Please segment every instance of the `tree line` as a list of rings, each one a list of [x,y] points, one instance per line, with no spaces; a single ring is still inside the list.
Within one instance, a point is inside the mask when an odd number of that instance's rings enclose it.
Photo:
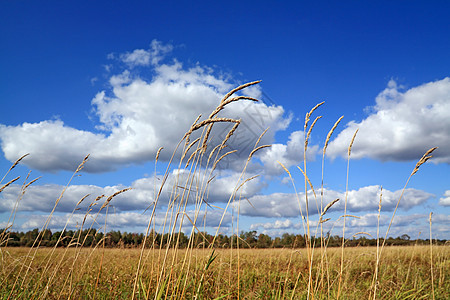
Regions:
[[[0,229],[0,233],[2,242],[0,246],[21,247],[52,247],[56,246],[61,247],[80,245],[84,247],[91,247],[99,245],[111,248],[132,248],[141,247],[146,237],[143,233],[133,233],[117,231],[111,231],[105,234],[95,229],[58,231],[54,232],[48,229],[40,232],[37,228],[26,232],[17,232]],[[306,235],[285,233],[279,237],[272,237],[266,234],[253,231],[242,232],[238,235],[229,236],[220,234],[214,240],[214,236],[204,232],[194,233],[192,239],[182,232],[171,235],[158,233],[151,231],[146,240],[146,247],[165,247],[169,244],[173,247],[185,248],[190,247],[207,247],[214,241],[215,248],[236,248],[239,242],[239,248],[306,248]],[[386,245],[392,246],[415,245],[429,244],[429,240],[418,239],[414,240],[405,234],[395,238],[389,237],[386,241]],[[364,236],[359,236],[348,239],[344,242],[347,247],[366,246],[377,246],[377,239]],[[318,247],[323,243],[330,247],[341,247],[343,238],[337,235],[332,236],[328,235],[323,238],[312,238],[311,243]],[[446,240],[433,240],[433,244],[438,245],[446,244]]]

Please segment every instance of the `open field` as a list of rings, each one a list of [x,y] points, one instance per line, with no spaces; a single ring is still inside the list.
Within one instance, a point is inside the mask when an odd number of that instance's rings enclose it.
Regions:
[[[312,114],[323,102],[315,106],[305,117],[303,168],[297,167],[304,177],[305,197],[301,200],[290,171],[279,162],[290,180],[297,199],[302,227],[300,249],[292,248],[294,242],[281,244],[283,249],[255,249],[244,237],[239,236],[239,214],[243,187],[259,175],[248,177],[247,168],[255,153],[271,146],[260,143],[266,131],[261,134],[243,164],[242,170],[227,201],[220,203],[221,207],[209,203],[208,197],[217,166],[223,158],[237,151],[225,149],[242,120],[216,116],[228,105],[239,100],[258,101],[250,97],[242,96],[231,97],[234,93],[260,82],[256,81],[245,84],[229,92],[207,119],[200,121],[201,114],[181,139],[158,185],[154,187],[154,200],[148,208],[149,214],[146,231],[140,242],[134,242],[139,248],[119,249],[125,245],[121,238],[106,234],[108,209],[113,198],[132,189],[126,188],[112,192],[109,196],[99,195],[88,205],[75,233],[69,229],[69,222],[90,194],[81,198],[67,217],[66,226],[53,236],[48,229],[57,207],[74,177],[78,176],[90,158],[87,154],[55,202],[54,206],[40,230],[36,229],[19,237],[11,231],[20,202],[28,187],[38,179],[24,182],[5,228],[0,231],[0,299],[359,299],[449,299],[450,252],[448,244],[437,246],[432,238],[432,212],[429,216],[430,236],[429,245],[402,246],[389,246],[387,242],[396,213],[409,180],[431,156],[436,147],[429,149],[417,163],[409,176],[393,210],[386,232],[379,232],[381,210],[383,205],[381,192],[378,203],[376,247],[348,247],[348,242],[357,235],[369,235],[365,231],[346,237],[346,218],[359,218],[347,212],[349,163],[352,145],[358,131],[354,133],[348,148],[346,193],[343,199],[336,199],[325,205],[322,198],[324,191],[322,162],[322,185],[314,188],[306,172],[306,153],[312,128],[320,116],[310,123]],[[326,213],[339,201],[344,202],[342,215],[333,222],[341,221],[342,234],[330,242],[334,237],[325,233],[323,224],[331,220]],[[213,227],[215,234],[206,236],[201,229],[206,227],[206,208],[213,205],[222,211],[216,216],[217,222]],[[237,210],[237,216],[231,218],[233,238],[224,243],[221,228],[226,215],[233,205]],[[232,127],[219,144],[210,140],[215,123],[226,123]],[[330,130],[323,149],[323,162],[329,140],[341,117]],[[7,243],[24,242],[29,248],[10,248]],[[19,179],[17,177],[0,186],[0,193]],[[317,206],[317,220],[311,220],[311,206]],[[26,153],[12,165],[3,178],[27,155]],[[170,191],[168,198],[161,200],[165,187]],[[167,209],[165,216],[159,215],[161,206]],[[104,227],[99,229],[99,220],[104,216]],[[160,147],[155,158],[155,169],[161,149]],[[181,236],[182,229],[190,234]]]
[[[309,273],[306,249],[263,249],[217,250],[213,253],[215,258],[206,269],[205,264],[211,256],[211,251],[206,249],[175,250],[171,249],[166,255],[166,250],[149,250],[144,253],[145,261],[138,283],[136,299],[156,298],[187,299],[193,298],[212,299],[222,297],[226,299],[235,299],[239,297],[243,299],[306,299]],[[29,263],[29,248],[3,248],[1,254],[1,283],[0,294],[2,299],[7,299],[17,277],[21,288],[15,288],[11,299],[54,299],[61,298],[84,299],[131,298],[137,265],[139,260],[140,250],[134,249],[84,249],[80,252],[74,248],[68,250],[59,248],[52,254],[51,248],[39,248],[26,276],[24,271],[18,276],[21,265]],[[429,247],[420,246],[414,247],[386,247],[378,272],[377,299],[432,299],[430,254]],[[373,292],[371,288],[376,258],[376,248],[345,248],[345,264],[341,288],[341,299],[371,298]],[[327,248],[323,266],[319,249],[314,253],[314,265],[312,269],[312,295],[317,299],[335,299],[337,294],[340,263],[340,248]],[[434,246],[433,251],[433,267],[435,299],[448,299],[450,288],[450,248],[446,246]]]

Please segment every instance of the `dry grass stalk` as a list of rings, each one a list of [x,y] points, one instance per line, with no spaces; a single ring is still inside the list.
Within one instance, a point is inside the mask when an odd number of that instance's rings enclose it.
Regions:
[[[432,249],[433,251],[432,240],[432,212],[430,212],[429,217],[430,235],[430,270],[431,276],[432,294],[432,299],[434,300],[435,298],[434,283],[433,264],[433,254]],[[430,149],[428,154],[435,150],[434,149]],[[428,156],[427,154],[423,156],[425,157]],[[424,162],[428,159],[427,157]]]
[[[376,293],[378,281],[378,270],[380,259],[379,235],[380,219],[382,203],[382,196],[383,190],[382,185],[380,191],[380,196],[378,208],[377,223],[377,240],[376,257],[376,261],[374,274],[372,283],[373,293],[373,299],[375,300],[376,298]]]
[[[316,196],[316,194],[313,186],[309,178],[305,172],[298,166],[297,167],[301,172],[307,181],[314,195],[315,198]]]
[[[17,177],[11,180],[4,185],[0,188],[0,192],[1,192],[7,187],[11,184],[18,180],[19,178],[20,180],[20,176]]]
[[[407,180],[403,188],[394,210],[385,235],[380,251],[380,256],[386,242],[392,224],[397,210],[400,202],[403,197],[404,193],[409,182],[412,176],[415,175],[421,165],[425,163],[425,162],[432,157],[430,154],[439,147],[434,147],[425,152],[425,153],[422,157],[416,164],[415,168],[414,169]]]
[[[348,191],[349,168],[349,166],[351,151],[357,133],[359,129],[357,129],[354,134],[350,143],[348,147],[347,168],[346,177],[346,184],[345,201],[344,206],[343,227],[342,239],[341,256],[341,266],[339,276],[339,281],[337,295],[337,299],[339,299],[341,290],[342,274],[343,276],[344,266],[344,255],[345,237],[346,221],[347,213]]]
[[[328,297],[330,297],[330,285],[328,263],[327,265],[328,260],[326,249],[326,245],[325,243],[323,226],[321,221],[320,226],[320,238],[322,254],[321,258],[320,267],[321,272],[320,277],[320,283],[319,280],[319,275],[317,278],[317,289],[322,288],[325,281],[325,271],[327,272],[327,278],[326,278],[328,286]],[[341,116],[335,123],[327,135],[323,149],[322,161],[321,174],[321,194],[320,203],[321,219],[324,213],[323,207],[324,189],[324,178],[325,158],[325,154],[331,137],[333,133],[344,116]],[[326,269],[325,268],[325,264],[327,264]]]
[[[189,151],[200,139],[200,137],[196,139],[191,143],[190,143],[186,149],[183,153],[181,158],[181,162],[185,157],[186,155]]]

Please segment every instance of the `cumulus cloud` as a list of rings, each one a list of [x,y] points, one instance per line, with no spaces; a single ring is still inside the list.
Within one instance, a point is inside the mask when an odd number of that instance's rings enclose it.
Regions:
[[[85,217],[85,214],[78,213],[74,214],[54,215],[49,223],[48,228],[54,230],[60,230],[67,225],[68,230],[78,228],[83,224],[83,228],[89,228],[92,226],[97,229],[103,229],[105,222],[105,215],[99,215],[91,214]],[[123,228],[128,228],[144,232],[148,224],[150,215],[134,212],[122,212],[118,213],[110,212],[106,218],[107,224],[107,231],[112,230],[123,230]],[[222,212],[212,210],[207,212],[203,211],[198,212],[197,217],[195,211],[190,210],[185,213],[189,218],[180,216],[175,224],[175,233],[179,228],[180,222],[182,222],[182,231],[188,232],[194,228],[190,220],[196,220],[196,226],[217,227],[222,216]],[[20,230],[31,230],[35,228],[42,228],[48,216],[33,214],[25,222],[20,225]],[[159,212],[154,217],[154,223],[158,232],[161,232],[165,223],[166,226],[166,233],[169,228],[169,224],[173,225],[163,212]],[[221,226],[226,227],[230,225],[232,215],[226,214]]]
[[[134,51],[121,54],[120,56],[120,60],[127,64],[131,67],[142,66],[157,65],[163,59],[165,55],[169,53],[173,50],[173,46],[169,44],[165,45],[161,42],[156,40],[153,40],[150,45],[149,49],[135,49]],[[113,54],[108,57],[113,58],[116,56]]]
[[[439,205],[446,206],[450,206],[450,190],[446,190],[444,193],[443,198],[442,196],[439,200]]]
[[[229,172],[215,177],[211,180],[198,174],[194,176],[186,170],[174,170],[167,178],[158,201],[159,207],[168,205],[170,199],[177,198],[177,201],[188,201],[188,205],[192,205],[200,201],[220,205],[227,202],[239,183],[239,173]],[[131,183],[132,189],[113,198],[111,205],[120,212],[129,211],[143,211],[155,202],[155,196],[162,183],[154,178],[141,178]],[[79,206],[83,211],[98,196],[104,195],[107,197],[125,188],[123,185],[109,186],[102,187],[93,185],[71,185],[64,192],[63,197],[56,208],[56,212],[71,212],[75,207],[78,201],[86,195],[91,195]],[[52,210],[56,200],[64,189],[64,185],[48,184],[46,185],[31,185],[26,191],[18,206],[18,211],[33,211],[48,212]],[[14,184],[3,190],[0,196],[0,213],[12,211],[21,192],[21,186]],[[259,177],[247,182],[239,191],[239,195],[243,197],[251,197],[258,193],[264,186]],[[187,189],[191,192],[186,193]]]
[[[295,194],[287,193],[274,193],[269,195],[256,195],[248,199],[250,203],[242,201],[240,205],[240,211],[241,215],[284,218],[300,216],[300,208],[304,216],[306,213],[305,193],[298,193],[298,199]],[[373,211],[377,211],[380,197],[380,186],[376,185],[359,188],[358,190],[349,190],[347,198],[347,210],[350,212]],[[410,188],[405,190],[403,197],[400,202],[399,207],[406,210],[424,203],[434,195],[421,190]],[[341,192],[324,189],[324,206],[332,201],[336,199],[341,199],[330,210],[330,212],[338,210],[343,211],[344,206],[345,192]],[[392,211],[395,207],[402,191],[400,190],[395,191],[383,190],[382,203],[382,211]],[[308,192],[309,206],[309,215],[317,214],[320,204],[315,201],[314,196],[312,192]]]
[[[250,226],[250,230],[255,230],[261,228],[263,228],[267,230],[276,229],[287,229],[293,227],[293,225],[294,225],[292,221],[288,219],[284,219],[286,220],[276,220],[275,222],[257,223],[253,224]]]
[[[164,55],[171,51],[172,46],[153,41],[148,50],[139,49],[117,56],[129,67],[120,73],[112,75],[109,80],[110,88],[98,92],[91,102],[94,113],[99,119],[93,131],[85,131],[65,125],[63,120],[51,121],[47,120],[37,123],[25,123],[15,126],[0,125],[0,137],[1,147],[7,160],[13,161],[26,152],[32,154],[23,162],[31,168],[46,171],[68,170],[73,171],[87,153],[91,153],[91,161],[85,165],[85,172],[99,172],[110,171],[120,167],[153,160],[159,147],[165,148],[160,157],[161,160],[168,160],[178,142],[200,114],[205,118],[219,103],[221,98],[235,86],[222,76],[216,75],[212,69],[198,64],[187,68],[181,63],[175,60],[170,63],[162,63]],[[265,128],[271,127],[260,143],[269,144],[273,142],[275,132],[284,129],[289,125],[290,117],[284,117],[284,108],[263,102],[242,101],[231,103],[217,116],[241,119],[241,124],[228,144],[228,149],[238,150],[227,164],[221,164],[222,168],[242,168],[242,162],[252,150],[257,139]],[[210,148],[223,139],[231,128],[231,124],[216,124],[211,135]],[[134,71],[134,66],[145,66],[151,69],[152,78],[144,78]],[[261,95],[260,87],[255,86],[241,93],[257,97]]]
[[[303,161],[304,151],[304,135],[303,131],[295,131],[290,134],[287,144],[282,144],[278,143],[274,144],[267,150],[258,156],[265,166],[265,171],[267,175],[278,175],[283,173],[284,171],[278,161],[282,163],[286,168],[290,168],[291,166],[298,165]],[[308,147],[306,155],[307,156],[307,160],[312,161],[315,157],[319,150],[318,145],[313,145]]]
[[[436,163],[450,163],[450,78],[443,79],[412,88],[403,92],[394,80],[389,81],[387,88],[376,97],[376,105],[371,108],[371,112],[368,117],[360,122],[353,121],[349,122],[344,130],[330,143],[327,154],[331,157],[341,156],[346,157],[349,143],[355,130],[359,127],[359,132],[352,149],[352,158],[368,157],[384,161],[398,161],[417,160],[431,147],[436,146],[440,148],[434,152],[432,161]]]

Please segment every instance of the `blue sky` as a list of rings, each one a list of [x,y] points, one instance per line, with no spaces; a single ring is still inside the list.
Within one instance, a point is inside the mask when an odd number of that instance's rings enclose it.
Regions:
[[[86,154],[92,154],[81,175],[75,178],[60,204],[50,226],[54,229],[63,228],[75,204],[84,194],[91,193],[89,201],[102,194],[109,195],[125,187],[134,188],[111,201],[114,212],[109,218],[108,228],[126,231],[143,231],[150,216],[142,211],[154,200],[154,158],[159,147],[164,146],[156,171],[156,179],[161,177],[176,143],[200,113],[205,117],[229,90],[245,82],[263,80],[260,84],[241,92],[262,100],[259,104],[246,101],[230,104],[219,116],[242,119],[242,123],[229,147],[238,151],[218,167],[215,179],[211,181],[209,200],[211,204],[224,208],[242,170],[243,163],[258,135],[271,126],[263,141],[274,146],[257,152],[244,178],[261,175],[246,185],[243,194],[252,204],[244,200],[240,207],[240,229],[279,235],[284,232],[304,233],[294,190],[277,161],[282,162],[291,171],[301,200],[304,192],[303,178],[296,166],[303,166],[303,126],[306,113],[319,102],[326,101],[311,117],[323,116],[314,127],[309,144],[307,172],[316,191],[320,190],[323,146],[327,133],[340,116],[345,115],[332,137],[327,152],[324,175],[324,202],[341,199],[330,211],[326,229],[339,235],[346,191],[347,148],[354,131],[358,128],[350,162],[348,193],[348,212],[361,218],[347,220],[348,235],[362,231],[375,234],[380,187],[383,186],[381,232],[385,233],[401,190],[416,163],[427,149],[438,146],[433,158],[414,175],[400,204],[390,235],[428,236],[427,217],[433,211],[433,236],[450,239],[450,77],[449,3],[445,1],[311,2],[247,2],[238,4],[214,2],[166,2],[157,4],[140,1],[95,1],[30,3],[26,1],[3,1],[0,5],[0,102],[0,166],[4,173],[21,154],[31,153],[1,184],[17,176],[21,179],[0,193],[0,227],[7,225],[27,172],[32,169],[31,178],[43,176],[29,188],[19,204],[14,226],[15,230],[26,230],[41,226],[71,175]],[[226,212],[221,232],[230,234],[237,208],[235,204]],[[207,208],[207,225],[212,232],[223,210]],[[85,208],[69,219],[69,226],[75,226],[84,216]],[[217,126],[210,145],[227,131],[227,127]],[[168,197],[167,193],[156,213],[166,212]],[[174,167],[169,180],[185,173]],[[311,225],[318,220],[317,211],[311,211]],[[187,213],[192,213],[194,207],[188,204]]]

